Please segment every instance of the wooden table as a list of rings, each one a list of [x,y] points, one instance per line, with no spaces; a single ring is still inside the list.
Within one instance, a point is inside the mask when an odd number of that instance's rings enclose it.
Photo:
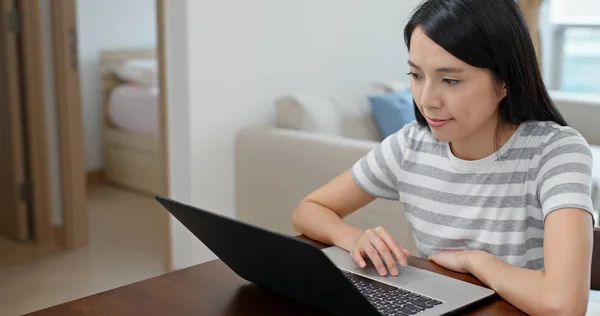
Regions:
[[[27,315],[42,316],[56,315],[67,316],[104,315],[108,316],[125,315],[263,315],[326,315],[325,313],[288,298],[261,288],[240,278],[220,260],[215,260],[146,280],[38,311]],[[524,314],[498,296],[494,296],[472,306],[460,315],[522,315]],[[425,269],[479,285],[484,285],[472,276],[450,271],[426,260],[411,256],[408,261],[411,266]],[[321,248],[326,245],[312,242]]]

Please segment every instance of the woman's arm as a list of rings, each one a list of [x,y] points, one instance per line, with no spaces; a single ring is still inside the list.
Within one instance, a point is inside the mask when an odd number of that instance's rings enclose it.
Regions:
[[[312,239],[328,244],[332,244],[350,251],[357,239],[366,232],[346,223],[342,219],[378,198],[392,199],[397,200],[399,196],[397,185],[397,178],[400,167],[397,162],[402,160],[401,151],[403,140],[404,131],[400,130],[395,134],[389,136],[359,160],[352,167],[335,178],[303,199],[292,214],[292,224],[295,230]],[[383,228],[379,228],[374,232],[378,235],[383,235],[384,239],[391,239]],[[382,246],[378,241],[374,240],[374,248],[380,248],[384,252],[383,256],[387,256],[387,248]],[[387,247],[397,248],[391,244]],[[390,244],[395,243],[389,240]],[[371,231],[366,231],[370,235]]]
[[[516,267],[505,262],[490,254],[479,251],[471,252],[467,257],[466,269],[485,284],[496,291],[499,295],[516,307],[531,315],[585,315],[589,297],[591,265],[593,224],[591,215],[587,212],[579,209],[562,209],[550,213],[546,218],[544,237],[544,271],[536,271]]]
[[[292,222],[294,229],[310,238],[328,244],[333,244],[348,251],[359,267],[366,267],[365,256],[371,260],[381,275],[386,275],[388,270],[393,275],[398,275],[398,270],[394,259],[395,257],[401,265],[406,266],[409,252],[396,242],[391,234],[384,228],[380,226],[376,228],[364,230],[350,225],[344,222],[343,218],[371,202],[376,198],[362,189],[353,179],[350,169],[306,197],[292,214]]]
[[[352,243],[363,231],[344,222],[343,218],[373,201],[375,198],[370,195],[357,185],[353,179],[350,170],[348,170],[317,190],[313,192],[303,199],[294,211],[292,215],[292,223],[295,230],[312,239],[321,242],[338,246],[344,249],[349,250]]]

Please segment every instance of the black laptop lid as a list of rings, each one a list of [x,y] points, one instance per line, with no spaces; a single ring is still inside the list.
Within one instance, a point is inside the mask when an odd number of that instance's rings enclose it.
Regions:
[[[309,242],[274,232],[207,211],[183,204],[167,198],[155,197],[165,208],[206,246],[239,276],[251,282],[305,303],[339,315],[380,315],[375,309],[346,278],[321,250]]]

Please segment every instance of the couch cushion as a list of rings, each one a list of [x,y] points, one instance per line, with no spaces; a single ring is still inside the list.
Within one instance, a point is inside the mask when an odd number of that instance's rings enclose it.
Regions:
[[[294,93],[277,99],[275,103],[276,123],[277,127],[293,129],[316,133],[320,133],[339,136],[341,133],[339,112],[326,97],[302,93]]]
[[[382,140],[395,133],[408,123],[415,120],[415,115],[411,90],[404,90],[406,91],[374,95],[368,97],[371,105],[371,109],[379,130],[380,138]]]
[[[338,113],[340,120],[340,128],[341,136],[356,139],[374,141],[379,141],[379,133],[371,111],[370,106],[365,94],[360,94],[353,96],[346,95],[344,96],[333,96],[332,101]]]
[[[316,133],[320,133],[370,141],[380,141],[379,131],[374,119],[367,96],[377,94],[390,93],[407,89],[408,84],[403,81],[375,81],[369,85],[356,89],[329,90],[329,94],[309,93],[291,93],[275,100],[276,127],[293,129]]]
[[[397,92],[407,90],[408,84],[403,81],[375,81],[361,89],[350,92],[346,91],[338,94],[332,93],[332,102],[339,113],[340,119],[341,136],[357,139],[372,141],[381,141],[379,129],[372,112],[368,96],[372,95]]]

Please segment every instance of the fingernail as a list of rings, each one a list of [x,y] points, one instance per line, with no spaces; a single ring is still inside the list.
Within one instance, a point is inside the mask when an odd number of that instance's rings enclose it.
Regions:
[[[360,261],[362,262],[359,263],[360,267],[364,268],[365,266],[365,262]]]
[[[386,274],[386,270],[383,268],[382,267],[379,271],[382,276]]]
[[[398,272],[397,268],[392,268],[392,273],[393,275],[397,275],[398,273]]]
[[[407,266],[407,260],[404,258],[402,258],[400,262],[401,266]]]

